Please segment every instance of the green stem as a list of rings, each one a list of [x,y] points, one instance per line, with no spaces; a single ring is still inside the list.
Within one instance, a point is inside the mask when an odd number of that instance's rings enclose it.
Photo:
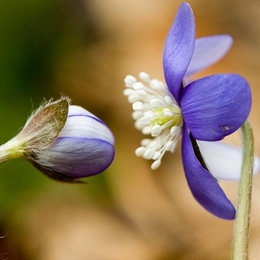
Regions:
[[[0,163],[5,161],[8,160],[16,158],[20,158],[23,156],[25,149],[24,151],[24,146],[22,142],[20,142],[16,137],[14,138],[13,138],[7,142],[1,145],[0,146]]]
[[[243,149],[243,158],[241,172],[241,177],[239,185],[238,197],[237,206],[237,211],[233,234],[232,253],[232,260],[248,260],[249,232],[250,224],[251,206],[252,184],[253,171],[254,161],[254,139],[252,129],[248,121],[244,123],[241,129],[242,133]]]

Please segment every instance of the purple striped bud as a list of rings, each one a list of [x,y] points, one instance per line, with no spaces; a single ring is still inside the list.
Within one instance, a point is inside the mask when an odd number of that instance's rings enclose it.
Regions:
[[[12,148],[8,150],[6,159],[23,156],[42,172],[49,177],[60,181],[69,182],[80,182],[79,179],[97,174],[105,170],[112,162],[114,158],[114,139],[113,135],[106,125],[97,117],[80,106],[69,105],[70,99],[63,97],[55,102],[51,102],[41,107],[30,117],[22,131],[15,137],[4,145],[2,147]],[[12,156],[9,155],[12,150]],[[0,148],[0,156],[1,154],[1,146]]]

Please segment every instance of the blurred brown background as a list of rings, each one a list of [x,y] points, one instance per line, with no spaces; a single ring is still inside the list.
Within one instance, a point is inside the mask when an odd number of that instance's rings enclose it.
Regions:
[[[164,41],[181,0],[131,0],[44,0],[25,0],[15,1],[1,0],[0,5],[0,115],[2,120],[0,138],[2,143],[11,138],[23,124],[33,109],[39,105],[44,98],[59,97],[61,93],[71,96],[74,104],[81,105],[104,120],[114,133],[116,140],[116,155],[114,163],[106,172],[88,179],[87,185],[71,185],[61,184],[48,179],[25,161],[18,160],[5,163],[0,166],[0,239],[0,259],[73,260],[164,260],[230,259],[233,222],[219,219],[204,210],[193,198],[188,188],[182,168],[180,149],[174,154],[167,154],[159,171],[150,171],[150,162],[135,157],[134,151],[141,141],[142,135],[134,129],[130,106],[122,94],[124,87],[124,77],[128,74],[137,75],[141,71],[146,71],[153,77],[163,80],[161,58]],[[231,52],[220,62],[197,76],[215,73],[235,72],[245,76],[251,85],[253,94],[253,107],[250,119],[255,131],[256,149],[259,155],[260,133],[259,106],[260,94],[259,88],[260,26],[260,2],[255,0],[242,1],[226,0],[212,1],[190,0],[197,21],[197,37],[222,33],[231,34],[235,41]],[[250,254],[250,259],[260,259],[260,183],[258,175],[254,180]],[[220,182],[230,199],[236,204],[237,182]]]

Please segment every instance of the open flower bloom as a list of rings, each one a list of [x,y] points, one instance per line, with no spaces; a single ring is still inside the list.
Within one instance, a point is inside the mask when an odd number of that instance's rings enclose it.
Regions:
[[[97,117],[83,108],[79,106],[70,105],[69,99],[63,96],[60,100],[47,103],[40,107],[28,120],[24,127],[18,135],[0,147],[0,161],[18,157],[24,157],[42,172],[49,177],[60,181],[71,182],[80,182],[79,178],[86,177],[97,174],[103,171],[112,163],[114,156],[114,139],[113,135],[106,125]]]
[[[136,121],[135,126],[145,134],[151,135],[154,139],[144,139],[135,154],[154,161],[151,168],[155,169],[160,166],[162,158],[166,151],[174,152],[179,137],[182,133],[182,157],[184,170],[188,183],[193,195],[200,204],[216,216],[227,219],[235,219],[235,209],[217,182],[216,178],[234,179],[239,178],[240,170],[237,161],[243,157],[236,148],[220,145],[218,141],[231,134],[241,127],[247,118],[251,108],[251,92],[247,81],[242,77],[236,74],[221,74],[205,77],[194,81],[190,79],[191,74],[198,72],[222,58],[229,49],[232,43],[232,38],[227,35],[218,35],[210,37],[201,38],[195,41],[195,25],[194,18],[191,8],[187,3],[183,3],[179,8],[177,15],[166,39],[163,56],[163,66],[166,84],[151,78],[144,72],[140,73],[141,82],[132,76],[127,76],[125,80],[126,88],[124,93],[128,98],[129,102],[133,104],[133,117]],[[216,165],[216,160],[219,156],[218,152],[222,152],[221,158],[226,162]],[[209,151],[213,161],[206,156]],[[225,151],[229,152],[224,158]],[[203,147],[208,150],[203,152]],[[255,162],[259,164],[258,158]]]

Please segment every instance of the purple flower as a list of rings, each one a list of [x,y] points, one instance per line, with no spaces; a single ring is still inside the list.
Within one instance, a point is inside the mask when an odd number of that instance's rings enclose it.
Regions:
[[[206,155],[201,151],[201,147],[220,140],[238,130],[248,117],[251,107],[251,92],[247,81],[242,77],[236,74],[221,74],[205,77],[194,81],[190,79],[191,74],[198,72],[222,58],[229,49],[232,43],[232,38],[227,35],[218,35],[199,39],[195,41],[195,25],[194,18],[191,8],[187,3],[183,3],[179,8],[177,15],[166,39],[163,56],[163,68],[167,87],[161,82],[155,79],[150,79],[147,73],[141,73],[140,78],[146,84],[139,82],[132,76],[127,76],[125,80],[127,88],[124,93],[128,98],[129,102],[133,104],[133,117],[136,121],[135,126],[145,134],[151,134],[154,139],[144,139],[140,147],[136,150],[136,154],[145,158],[155,160],[150,168],[155,169],[160,166],[162,158],[166,151],[174,152],[179,137],[182,133],[182,157],[185,174],[190,188],[195,199],[206,209],[217,216],[226,219],[235,219],[235,209],[215,179],[228,168],[228,163],[223,165],[223,170],[215,170],[215,162],[209,164]],[[230,179],[239,177],[239,173],[230,172]],[[207,150],[213,151],[217,150],[216,146]],[[241,155],[237,153],[236,160],[240,159]],[[214,168],[213,173],[210,166]]]

